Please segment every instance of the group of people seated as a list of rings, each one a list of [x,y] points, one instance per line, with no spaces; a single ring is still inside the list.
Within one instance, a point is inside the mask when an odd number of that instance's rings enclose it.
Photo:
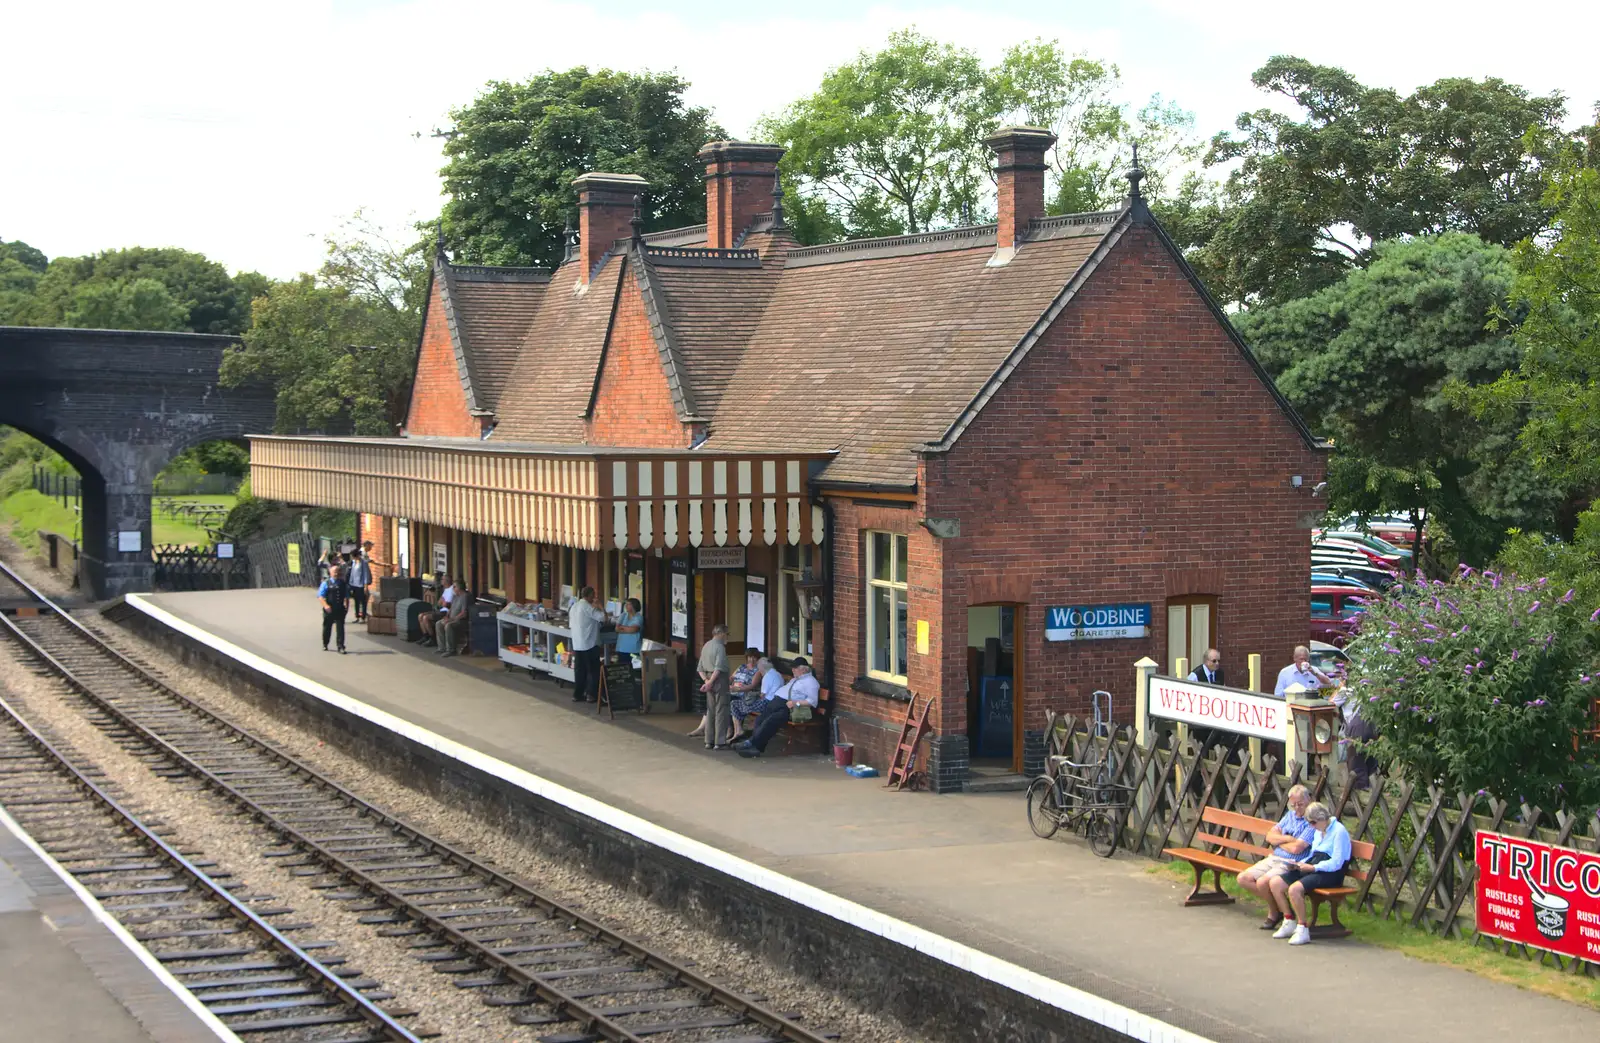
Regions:
[[[441,589],[437,603],[432,610],[424,611],[419,617],[419,626],[422,632],[420,643],[436,649],[436,654],[448,657],[457,655],[462,651],[463,639],[470,625],[469,610],[471,602],[460,580],[451,581],[442,572],[439,577]]]
[[[820,701],[820,686],[806,659],[797,657],[790,662],[791,673],[787,680],[772,660],[753,648],[746,652],[744,664],[725,679],[721,676],[727,660],[722,649],[726,639],[725,627],[717,626],[701,658],[701,674],[708,697],[708,713],[690,735],[706,735],[708,749],[732,749],[744,757],[760,757],[785,723],[810,721]],[[715,690],[725,683],[727,687],[728,732],[722,733],[722,722],[712,718],[718,700]],[[725,742],[717,742],[723,735],[732,736]]]
[[[1287,795],[1288,811],[1266,835],[1273,852],[1239,874],[1239,884],[1268,903],[1269,914],[1259,927],[1273,932],[1274,939],[1288,939],[1291,945],[1305,945],[1312,940],[1306,914],[1306,894],[1312,890],[1341,887],[1353,851],[1349,833],[1323,803],[1310,801],[1307,787],[1296,784]]]

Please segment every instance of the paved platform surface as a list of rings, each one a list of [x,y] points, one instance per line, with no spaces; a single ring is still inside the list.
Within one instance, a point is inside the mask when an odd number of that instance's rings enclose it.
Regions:
[[[0,821],[0,1019],[0,1039],[25,1043],[198,1043],[237,1039],[230,1033],[218,1034],[93,914],[47,864],[25,845],[8,822]]]
[[[1292,948],[1256,929],[1256,918],[1240,907],[1181,908],[1184,888],[1147,872],[1149,860],[1119,852],[1112,860],[1098,859],[1077,837],[1037,840],[1027,826],[1020,793],[935,795],[887,792],[879,780],[850,778],[821,756],[750,759],[708,751],[684,734],[695,722],[687,715],[620,716],[614,723],[597,718],[552,683],[505,672],[492,659],[436,657],[430,651],[351,627],[347,657],[321,651],[317,605],[307,589],[159,594],[152,602],[245,649],[361,701],[707,844],[1222,1043],[1287,1039],[1343,1043],[1351,1037],[1413,1035],[1448,1041],[1511,1038],[1568,1041],[1600,1040],[1600,1014],[1464,972],[1421,962],[1348,939]]]

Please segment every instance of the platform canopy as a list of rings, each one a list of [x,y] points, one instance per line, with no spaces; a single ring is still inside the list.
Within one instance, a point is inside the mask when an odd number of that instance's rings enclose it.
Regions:
[[[832,453],[713,453],[590,446],[483,443],[453,439],[251,435],[251,493],[286,502],[406,518],[499,537],[585,549],[801,544],[822,542],[822,510],[810,502],[810,473],[831,459]]]

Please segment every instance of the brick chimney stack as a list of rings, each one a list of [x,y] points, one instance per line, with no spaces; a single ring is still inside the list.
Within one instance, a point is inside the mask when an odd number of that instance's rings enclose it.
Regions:
[[[582,175],[573,181],[579,196],[579,237],[578,251],[579,277],[581,282],[588,283],[597,263],[617,239],[627,239],[633,234],[630,222],[634,214],[635,200],[647,190],[648,182],[639,175],[591,172]]]
[[[998,224],[997,247],[999,251],[1014,251],[1031,220],[1044,215],[1045,152],[1056,142],[1056,136],[1047,129],[1021,126],[1007,126],[987,137],[983,143],[997,154],[998,196]]]
[[[696,157],[706,164],[707,246],[713,248],[730,248],[756,217],[772,211],[777,163],[786,150],[782,146],[736,141],[719,141],[706,144]]]

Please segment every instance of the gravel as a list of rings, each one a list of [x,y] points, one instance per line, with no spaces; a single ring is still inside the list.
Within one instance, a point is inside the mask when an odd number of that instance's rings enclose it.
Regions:
[[[503,836],[495,824],[402,785],[305,732],[261,710],[172,658],[160,647],[86,612],[80,620],[192,699],[290,753],[371,802],[508,873],[532,882],[556,900],[575,906],[612,929],[667,953],[692,954],[698,970],[738,991],[781,999],[780,1009],[798,1014],[807,1025],[839,1033],[844,1043],[913,1043],[921,1039],[890,1018],[867,1010],[752,953],[738,945],[687,923],[678,913],[659,908],[646,899],[600,881],[526,843]],[[375,950],[395,947],[393,941],[373,937],[372,953],[349,944],[351,959],[398,994],[396,1001],[423,1011],[423,1018],[445,1030],[446,1038],[463,1040],[536,1038],[510,1034],[514,1027],[499,1017],[484,1018],[487,1010],[406,956],[381,958]],[[232,824],[233,847],[211,850],[212,856],[243,867],[252,850],[271,845],[265,835]],[[332,904],[305,888],[309,899],[291,892],[292,879],[280,868],[260,882],[304,910]],[[436,1014],[424,997],[443,989],[470,1008],[471,1014],[453,1009]],[[372,933],[349,916],[350,925],[330,921],[330,936],[343,939]],[[173,791],[173,785],[152,778],[153,783]],[[494,1031],[483,1036],[485,1021]]]

